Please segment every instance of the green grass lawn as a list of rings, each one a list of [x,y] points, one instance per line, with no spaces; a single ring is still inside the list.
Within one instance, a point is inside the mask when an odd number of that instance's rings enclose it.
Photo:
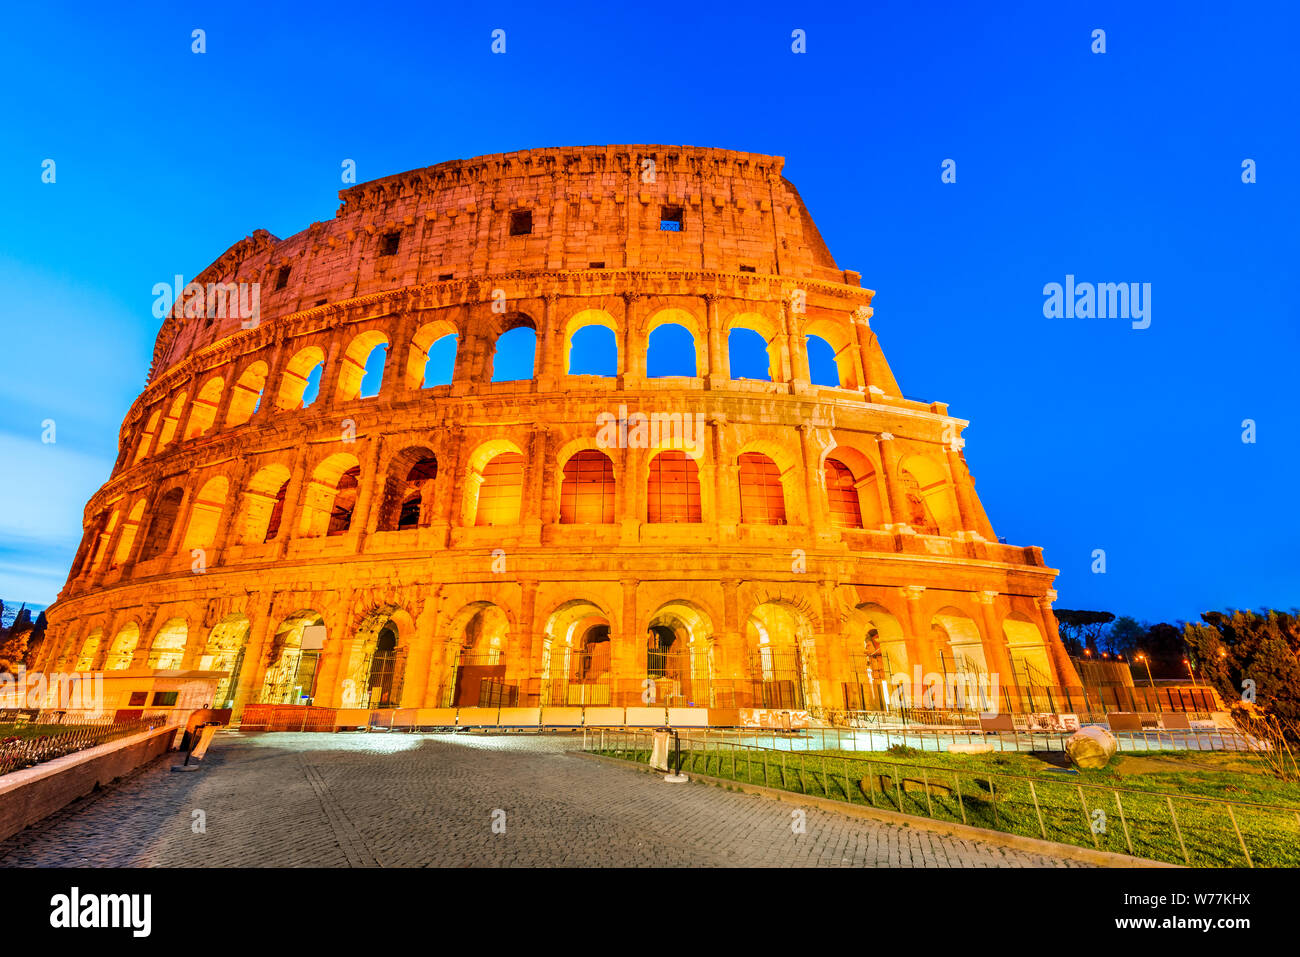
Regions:
[[[710,749],[686,751],[685,771],[756,784],[1050,840],[1150,858],[1180,864],[1186,859],[1195,867],[1247,866],[1242,839],[1255,866],[1300,866],[1300,785],[1281,782],[1257,759],[1236,753],[1158,752],[1118,756],[1105,769],[1069,773],[1061,769],[1063,755],[1004,754],[966,755],[925,752],[784,752]],[[1231,816],[1222,801],[1283,805],[1283,810],[1233,807]],[[647,751],[605,752],[647,762]],[[1118,794],[1089,785],[1131,789]]]

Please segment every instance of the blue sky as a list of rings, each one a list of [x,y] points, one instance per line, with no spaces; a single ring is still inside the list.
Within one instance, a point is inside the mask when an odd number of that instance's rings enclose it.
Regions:
[[[1292,491],[1300,466],[1300,431],[1291,395],[1300,348],[1296,294],[1300,68],[1291,46],[1300,18],[1289,5],[1071,3],[803,5],[754,3],[669,9],[627,5],[238,4],[47,5],[10,8],[0,40],[0,172],[7,187],[0,240],[0,342],[0,597],[48,603],[62,584],[79,538],[83,503],[110,472],[121,418],[144,383],[155,333],[152,286],[179,273],[189,278],[254,228],[288,236],[335,213],[341,161],[354,158],[361,181],[454,158],[530,147],[600,143],[664,143],[718,146],[780,155],[837,260],[877,292],[873,325],[906,395],[949,402],[952,413],[969,420],[967,456],[997,533],[1015,544],[1041,544],[1059,576],[1059,607],[1099,608],[1152,620],[1194,617],[1210,607],[1300,606],[1300,511]],[[1082,281],[1152,283],[1151,328],[1136,331],[1120,319],[1045,319],[1043,287],[1070,274]],[[491,30],[506,30],[507,54],[490,53]],[[206,30],[207,53],[191,53],[192,29]],[[807,53],[791,53],[793,29],[806,30]],[[943,160],[956,160],[957,183],[940,182]],[[1241,162],[1256,161],[1258,182],[1242,184]],[[41,162],[56,160],[56,183],[41,183]],[[1106,30],[1106,53],[1091,53],[1093,29]],[[1242,443],[1242,420],[1256,420],[1257,442]],[[1094,549],[1106,550],[1106,574],[1091,573]],[[56,442],[40,442],[45,419],[55,420]]]

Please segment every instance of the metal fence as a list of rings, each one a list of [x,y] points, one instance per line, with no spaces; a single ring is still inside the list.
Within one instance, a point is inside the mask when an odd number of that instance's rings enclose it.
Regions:
[[[98,723],[70,727],[29,724],[21,725],[0,725],[0,775],[23,769],[114,740],[163,726],[166,722],[160,718],[150,718],[136,721],[113,724],[110,719]],[[54,729],[47,733],[42,731],[46,726]]]
[[[713,740],[732,741],[787,751],[840,750],[854,752],[880,752],[899,745],[923,751],[940,753],[949,751],[952,745],[986,745],[995,752],[1063,752],[1072,731],[1024,731],[986,732],[981,730],[920,728],[901,726],[894,728],[857,729],[834,728],[810,728],[786,732],[770,730],[712,730],[709,735]],[[1169,751],[1257,751],[1269,747],[1264,740],[1235,730],[1221,729],[1151,729],[1139,731],[1112,731],[1121,753]]]
[[[1022,774],[956,769],[889,759],[885,757],[810,753],[686,735],[681,737],[681,771],[761,785],[833,800],[1178,864],[1205,867],[1300,865],[1300,808],[1153,791],[1069,780],[1072,775],[1039,778]],[[652,731],[585,731],[582,750],[637,762],[648,761],[653,740]]]

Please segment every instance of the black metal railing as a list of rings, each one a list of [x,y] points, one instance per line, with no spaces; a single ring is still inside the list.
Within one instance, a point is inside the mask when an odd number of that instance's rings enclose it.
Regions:
[[[0,725],[0,775],[30,767],[114,740],[163,726],[167,723],[163,718],[157,717],[115,724],[106,719],[101,723],[70,727],[54,725]]]

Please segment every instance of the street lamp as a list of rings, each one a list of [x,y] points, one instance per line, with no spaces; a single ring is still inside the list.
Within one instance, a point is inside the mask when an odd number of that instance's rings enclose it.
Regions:
[[[1194,670],[1190,663],[1189,658],[1185,657],[1184,662],[1188,669],[1192,682],[1194,688],[1198,687],[1196,681]]]
[[[1149,683],[1154,691],[1154,683],[1151,671],[1149,665],[1149,660],[1144,653],[1139,653],[1137,656],[1138,660],[1141,660],[1144,664],[1148,673]]]

